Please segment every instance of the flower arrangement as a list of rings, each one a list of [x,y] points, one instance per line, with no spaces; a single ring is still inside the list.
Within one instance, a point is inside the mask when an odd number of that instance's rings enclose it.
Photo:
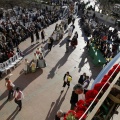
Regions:
[[[77,105],[74,110],[69,110],[67,114],[65,115],[64,120],[79,120],[82,115],[83,117],[82,120],[85,120],[87,116],[85,113],[84,117],[83,115],[87,109],[98,93],[99,91],[102,87],[108,80],[112,74],[114,75],[112,77],[120,71],[120,67],[119,64],[115,64],[111,70],[110,69],[107,75],[104,75],[104,76],[100,83],[95,84],[94,88],[93,89],[86,92],[85,97],[86,98],[83,102],[83,100],[79,100],[77,103]],[[109,86],[110,83],[108,83],[104,86],[103,91],[103,92],[106,91]],[[99,99],[96,99],[94,104],[95,104],[97,103]],[[116,72],[113,74],[114,70]]]

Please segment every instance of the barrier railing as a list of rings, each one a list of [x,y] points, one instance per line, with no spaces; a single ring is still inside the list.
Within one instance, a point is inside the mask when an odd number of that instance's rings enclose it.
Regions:
[[[109,92],[107,88],[107,95],[105,91],[104,96],[101,97],[104,97],[100,99],[93,109],[91,113],[87,116],[86,120],[92,120],[92,119],[99,108],[103,102],[105,100],[111,89],[110,88]],[[98,97],[105,86],[109,81],[110,79],[113,75],[119,66],[120,66],[120,62],[119,62],[117,67],[116,68],[107,81],[102,87],[95,98],[94,99],[87,109],[84,113],[80,118],[79,120],[82,120],[83,116],[84,117],[91,107],[96,100],[97,98]],[[114,83],[111,85],[114,85],[119,77],[120,77],[120,71],[117,76],[115,78],[112,83]],[[115,80],[115,81],[114,82],[114,80]],[[105,98],[105,96],[106,96],[106,97]]]

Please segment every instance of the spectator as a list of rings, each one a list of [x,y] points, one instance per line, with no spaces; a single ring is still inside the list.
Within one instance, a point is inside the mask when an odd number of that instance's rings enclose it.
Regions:
[[[70,101],[71,106],[71,110],[75,110],[74,109],[76,106],[77,101],[78,103],[78,100],[85,100],[85,96],[83,92],[84,92],[84,90],[82,86],[83,85],[77,84],[76,84],[73,89]]]
[[[69,89],[70,85],[70,83],[72,79],[72,76],[68,73],[70,72],[66,72],[66,73],[63,78],[64,83],[63,84],[63,90],[60,92],[63,92],[65,87],[66,87],[67,84]]]
[[[23,93],[20,89],[21,88],[17,87],[14,93],[14,97],[15,99],[14,100],[17,105],[18,103],[19,111],[22,109],[22,99],[24,98],[24,94]]]
[[[79,82],[82,86],[83,84],[83,83],[86,79],[86,73],[83,73],[83,75],[80,75],[80,77],[78,81],[78,84]]]

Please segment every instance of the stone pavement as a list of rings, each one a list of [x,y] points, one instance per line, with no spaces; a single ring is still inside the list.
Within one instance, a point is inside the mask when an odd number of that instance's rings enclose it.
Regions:
[[[76,19],[75,24],[76,27],[74,31],[78,31],[79,36],[78,41],[78,45],[76,49],[74,50],[70,49],[71,53],[65,53],[66,49],[64,40],[67,36],[67,34],[65,34],[63,39],[59,43],[55,42],[55,44],[51,51],[51,52],[48,53],[46,49],[46,56],[45,58],[47,63],[47,67],[46,68],[37,70],[35,73],[31,73],[26,75],[22,74],[20,74],[21,71],[24,67],[24,62],[22,61],[18,67],[14,70],[12,72],[13,76],[10,78],[16,86],[19,86],[23,90],[25,97],[23,101],[23,108],[20,112],[16,112],[16,105],[13,100],[9,102],[5,102],[7,95],[7,94],[4,77],[0,82],[0,120],[54,120],[54,117],[57,111],[57,110],[61,109],[64,111],[68,111],[70,108],[70,100],[71,94],[73,87],[77,82],[80,75],[84,72],[86,72],[91,78],[91,80],[94,80],[102,68],[95,67],[92,63],[88,53],[85,47],[86,44],[84,39],[86,39],[86,38],[82,32],[80,27],[78,25],[78,20],[80,19]],[[37,44],[32,47],[30,47],[31,43],[30,42],[30,38],[20,44],[20,49],[26,53],[25,57],[31,60],[33,56],[33,54],[37,47],[41,46],[43,44]],[[68,91],[67,92],[67,87],[66,89],[61,95],[60,92],[62,88],[63,81],[63,77],[66,71],[69,71],[73,78],[71,85]],[[51,35],[55,27],[55,23],[54,25],[49,26],[45,31],[47,34],[46,38]],[[47,47],[46,43],[44,43],[43,46]]]

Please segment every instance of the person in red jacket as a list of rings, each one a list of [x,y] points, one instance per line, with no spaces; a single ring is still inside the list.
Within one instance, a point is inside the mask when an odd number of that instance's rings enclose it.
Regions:
[[[14,84],[10,81],[8,77],[6,78],[5,79],[5,87],[6,85],[8,92],[9,90],[8,94],[8,98],[7,101],[10,100],[11,96],[12,95],[14,91],[13,90]]]

